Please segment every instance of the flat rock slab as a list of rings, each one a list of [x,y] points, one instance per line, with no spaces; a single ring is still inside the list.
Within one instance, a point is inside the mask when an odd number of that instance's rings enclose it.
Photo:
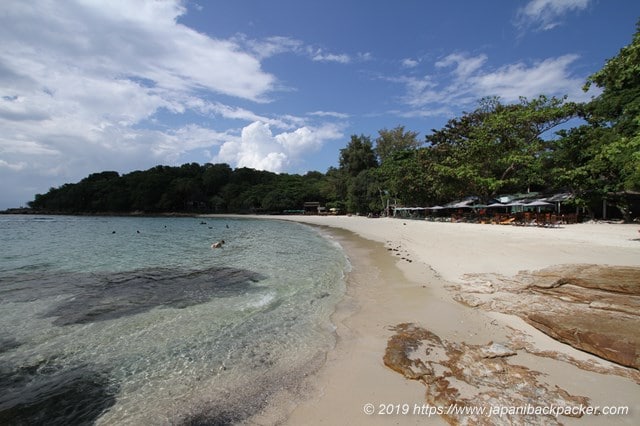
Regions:
[[[514,277],[505,277],[493,274],[467,275],[467,283],[452,287],[455,292],[454,299],[473,307],[517,315],[536,328],[557,340],[623,366],[640,369],[640,281],[640,268],[596,265],[561,265],[532,272],[522,271]],[[489,287],[494,290],[490,293],[486,293]]]

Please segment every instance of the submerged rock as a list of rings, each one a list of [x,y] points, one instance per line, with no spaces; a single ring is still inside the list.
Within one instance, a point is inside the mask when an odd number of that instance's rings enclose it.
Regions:
[[[54,359],[30,365],[16,366],[12,368],[6,365],[0,366],[0,424],[7,425],[89,425],[94,423],[102,413],[114,405],[116,401],[117,387],[113,385],[107,374],[87,365],[81,365],[68,368],[56,364]]]
[[[200,270],[190,270],[159,268],[150,268],[112,273],[107,272],[101,273],[76,274],[69,276],[62,275],[55,279],[66,281],[65,288],[71,295],[45,314],[46,317],[55,317],[54,324],[61,326],[110,320],[142,313],[155,308],[166,307],[180,309],[207,302],[214,298],[231,297],[257,290],[252,284],[265,278],[262,274],[252,271],[228,267],[212,267]]]

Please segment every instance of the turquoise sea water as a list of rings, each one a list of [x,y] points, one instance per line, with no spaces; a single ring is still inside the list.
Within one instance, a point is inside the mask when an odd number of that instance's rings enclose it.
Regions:
[[[241,421],[262,408],[271,393],[296,383],[335,342],[330,316],[344,292],[344,275],[349,265],[340,247],[319,231],[303,225],[279,221],[226,218],[144,218],[120,217],[20,216],[0,216],[0,424],[226,424]],[[227,242],[222,249],[211,249],[212,242],[223,239]]]

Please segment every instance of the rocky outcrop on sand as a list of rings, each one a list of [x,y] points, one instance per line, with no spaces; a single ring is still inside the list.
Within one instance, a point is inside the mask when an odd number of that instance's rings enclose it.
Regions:
[[[454,299],[469,306],[516,315],[534,327],[557,340],[623,366],[640,369],[640,272],[640,268],[596,265],[561,265],[533,272],[524,271],[511,278],[495,274],[466,275],[466,283],[450,287],[455,291]]]
[[[573,407],[588,406],[588,399],[582,396],[572,395],[559,387],[550,385],[539,379],[540,373],[509,361],[518,352],[508,343],[489,342],[485,345],[473,345],[462,342],[447,341],[428,330],[406,322],[392,328],[395,333],[388,342],[384,357],[385,365],[409,379],[421,381],[426,387],[426,400],[429,405],[441,409],[440,415],[451,424],[470,425],[519,425],[531,424],[554,425],[559,424],[562,417],[540,411],[545,407],[556,407],[572,417],[580,417],[581,413]],[[499,407],[509,407],[509,412],[500,413],[495,411]]]

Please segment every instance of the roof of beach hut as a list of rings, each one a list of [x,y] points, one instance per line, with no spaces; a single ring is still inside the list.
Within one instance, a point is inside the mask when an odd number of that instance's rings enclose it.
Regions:
[[[553,203],[551,203],[538,199],[540,200],[535,200],[529,203],[526,203],[525,206],[553,206]]]

